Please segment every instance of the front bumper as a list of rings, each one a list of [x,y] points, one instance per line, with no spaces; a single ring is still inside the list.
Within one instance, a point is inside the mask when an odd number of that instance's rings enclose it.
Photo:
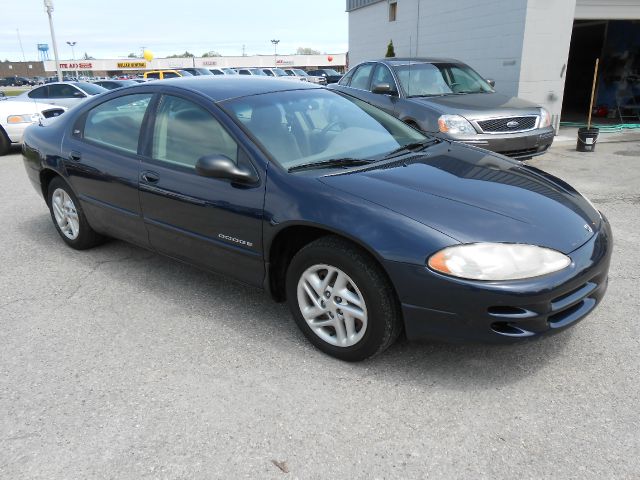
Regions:
[[[385,265],[398,292],[402,306],[406,333],[409,340],[431,339],[453,341],[491,343],[510,343],[538,337],[563,330],[573,325],[590,313],[600,301],[606,292],[612,247],[612,236],[609,224],[604,218],[601,229],[586,243],[571,253],[572,264],[563,271],[533,279],[507,282],[485,282],[461,280],[434,273],[425,266],[389,262]]]
[[[4,124],[3,126],[11,143],[21,143],[23,136],[24,132],[28,126],[32,125],[32,123],[20,123],[16,124]]]
[[[551,145],[555,135],[555,130],[551,127],[546,127],[541,129],[536,129],[525,132],[515,133],[478,134],[471,137],[451,138],[452,140],[475,146],[496,152],[517,159],[525,159],[545,153]]]

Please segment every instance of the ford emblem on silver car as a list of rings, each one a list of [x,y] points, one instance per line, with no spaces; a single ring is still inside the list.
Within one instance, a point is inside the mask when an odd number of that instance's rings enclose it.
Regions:
[[[519,122],[515,121],[510,121],[505,125],[509,128],[515,128],[519,126]]]

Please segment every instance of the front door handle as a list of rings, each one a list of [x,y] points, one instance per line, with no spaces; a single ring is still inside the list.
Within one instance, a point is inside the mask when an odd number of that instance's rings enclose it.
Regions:
[[[146,171],[141,174],[141,178],[143,182],[150,183],[156,183],[159,181],[159,177],[157,173],[149,171]]]
[[[78,162],[79,161],[80,161],[82,156],[80,152],[76,151],[71,151],[69,157],[70,160]]]

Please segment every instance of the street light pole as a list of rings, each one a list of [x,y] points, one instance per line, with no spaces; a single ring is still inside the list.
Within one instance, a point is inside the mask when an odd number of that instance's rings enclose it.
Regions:
[[[280,41],[279,39],[272,39],[271,42],[274,46],[274,67],[277,67],[277,46]]]
[[[77,42],[75,41],[72,42],[70,41],[65,42],[71,47],[72,51],[72,59],[75,65],[76,62],[75,59],[75,53],[74,46],[75,46]],[[79,78],[78,70],[76,66],[75,71],[75,77],[77,81]]]
[[[52,13],[54,9],[52,0],[44,0],[44,4],[46,11],[48,15],[50,30],[54,52],[54,56],[56,67],[58,81],[62,82],[63,80],[62,72],[60,67],[59,58],[56,39],[54,29],[52,18]]]

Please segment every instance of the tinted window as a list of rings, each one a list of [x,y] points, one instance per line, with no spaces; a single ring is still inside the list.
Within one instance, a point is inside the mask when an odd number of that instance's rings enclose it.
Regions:
[[[378,64],[375,69],[371,84],[372,87],[377,84],[385,83],[390,85],[394,89],[396,88],[394,79],[389,69],[384,65]]]
[[[220,123],[206,110],[190,101],[178,97],[164,96],[158,109],[155,122],[152,156],[157,160],[186,167],[194,168],[197,161],[202,156],[214,154],[222,154],[237,162],[237,144],[224,129]]]
[[[223,75],[224,73],[223,71],[215,69],[211,69],[210,72],[214,75]]]
[[[252,74],[248,71],[250,70],[242,69],[241,69],[237,72],[241,75],[250,75]]]
[[[47,91],[48,87],[42,87],[31,90],[28,94],[29,97],[37,99],[40,98],[47,98]]]
[[[71,85],[67,84],[55,84],[49,86],[49,98],[73,98],[76,92],[82,93],[77,89]]]
[[[161,78],[160,77],[160,74],[157,72],[153,72],[155,73],[150,73],[146,74],[146,78],[157,79]]]
[[[174,72],[164,72],[163,78],[165,79],[172,78],[176,78],[181,76]]]
[[[274,73],[267,69],[263,69],[265,70],[261,70],[267,75],[270,76],[274,76]]]
[[[125,95],[103,103],[88,112],[84,127],[83,137],[87,140],[130,153],[137,153],[138,138],[145,113],[152,95],[148,94]]]
[[[369,88],[369,78],[374,65],[372,64],[366,64],[359,67],[353,75],[350,86],[357,89],[366,90]]]
[[[103,87],[86,82],[74,82],[73,85],[75,85],[79,87],[86,93],[90,95],[96,95],[102,93],[103,93],[107,90],[103,88]]]

